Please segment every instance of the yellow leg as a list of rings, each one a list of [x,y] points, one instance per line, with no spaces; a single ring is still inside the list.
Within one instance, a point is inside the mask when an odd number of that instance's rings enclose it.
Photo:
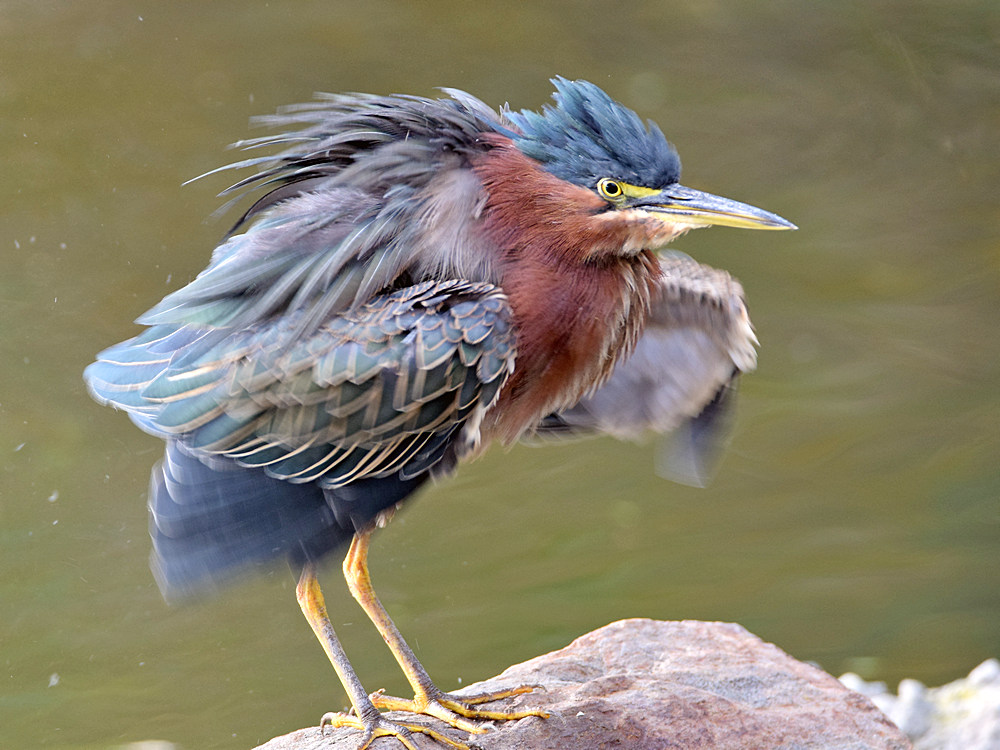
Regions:
[[[461,750],[468,750],[468,746],[454,741],[431,729],[417,724],[402,724],[388,721],[373,704],[352,667],[337,637],[327,614],[323,595],[312,565],[307,563],[302,572],[296,590],[297,598],[301,609],[328,656],[347,692],[354,710],[354,715],[339,713],[328,713],[323,716],[320,723],[321,730],[328,725],[335,727],[349,726],[359,729],[363,734],[357,750],[367,749],[376,738],[384,736],[394,737],[408,750],[418,750],[412,741],[413,733],[425,734],[442,743]]]
[[[486,729],[468,719],[513,720],[533,716],[547,718],[548,714],[538,710],[512,711],[496,711],[477,708],[476,705],[531,692],[532,686],[520,686],[491,693],[472,696],[454,696],[442,691],[434,685],[425,669],[408,646],[374,592],[367,565],[367,554],[373,527],[356,533],[343,564],[345,577],[350,591],[376,627],[400,666],[414,692],[414,699],[404,699],[386,696],[379,692],[369,697],[374,705],[381,709],[403,711],[433,716],[456,728],[473,733],[482,733]]]

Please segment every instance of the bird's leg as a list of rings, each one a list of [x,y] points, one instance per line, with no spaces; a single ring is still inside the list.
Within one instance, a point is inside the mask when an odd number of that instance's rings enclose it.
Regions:
[[[356,533],[343,563],[345,577],[350,591],[376,627],[400,666],[414,692],[414,699],[395,698],[378,692],[370,696],[374,705],[382,709],[404,711],[433,716],[456,728],[473,733],[481,733],[486,729],[468,719],[513,720],[531,716],[547,718],[548,714],[538,710],[512,711],[498,711],[476,708],[477,705],[529,692],[534,688],[530,686],[520,686],[495,692],[468,696],[454,696],[442,691],[434,685],[425,669],[407,644],[374,592],[367,565],[367,554],[373,526]]]
[[[327,613],[323,595],[312,564],[308,562],[303,569],[296,588],[297,600],[305,616],[324,649],[347,692],[353,707],[354,715],[331,712],[324,715],[320,723],[321,732],[327,725],[334,727],[349,726],[361,730],[362,737],[357,750],[365,750],[377,737],[392,736],[399,740],[407,750],[418,750],[412,741],[413,733],[425,734],[440,742],[462,750],[469,750],[465,744],[455,742],[430,728],[414,724],[402,724],[388,721],[373,704],[352,667],[335,633]]]

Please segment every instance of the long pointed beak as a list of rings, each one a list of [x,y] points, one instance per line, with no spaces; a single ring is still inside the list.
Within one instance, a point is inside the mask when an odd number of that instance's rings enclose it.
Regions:
[[[698,227],[715,225],[750,229],[779,230],[798,229],[795,225],[779,216],[756,207],[709,193],[674,184],[661,191],[630,200],[627,207],[647,211],[673,223]]]

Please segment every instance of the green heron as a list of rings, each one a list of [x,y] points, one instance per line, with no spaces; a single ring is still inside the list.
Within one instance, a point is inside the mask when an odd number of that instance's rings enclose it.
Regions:
[[[484,721],[546,715],[541,711],[491,710],[482,704],[531,690],[521,685],[499,693],[458,697],[437,689],[377,599],[366,568],[370,537],[428,478],[444,476],[495,440],[507,445],[529,435],[605,432],[621,438],[691,426],[697,447],[710,432],[734,377],[755,365],[755,342],[738,282],[683,255],[659,252],[674,238],[693,228],[714,225],[761,229],[795,228],[773,213],[679,185],[680,159],[661,131],[590,83],[555,78],[554,103],[539,111],[494,111],[468,93],[446,89],[441,100],[409,96],[337,95],[289,108],[265,120],[283,133],[238,143],[247,149],[279,149],[226,167],[256,170],[224,193],[264,190],[214,252],[209,266],[191,283],[168,296],[139,319],[146,331],[103,352],[84,374],[95,400],[126,410],[140,428],[167,441],[165,457],[153,470],[149,501],[155,577],[168,600],[217,586],[241,573],[284,557],[298,573],[297,600],[350,696],[352,712],[325,715],[321,724],[358,727],[363,748],[379,736],[394,736],[410,749],[415,731],[452,746],[465,747],[422,723],[389,721],[383,709],[430,715],[466,732],[483,732]],[[414,691],[413,700],[366,693],[334,633],[316,576],[319,561],[349,542],[343,569],[351,592],[384,638]]]

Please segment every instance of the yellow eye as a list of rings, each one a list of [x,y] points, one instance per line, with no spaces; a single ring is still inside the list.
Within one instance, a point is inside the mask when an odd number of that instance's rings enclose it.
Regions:
[[[624,192],[622,184],[615,180],[608,178],[603,178],[597,184],[597,189],[600,195],[604,198],[611,201],[620,201],[624,196]]]

